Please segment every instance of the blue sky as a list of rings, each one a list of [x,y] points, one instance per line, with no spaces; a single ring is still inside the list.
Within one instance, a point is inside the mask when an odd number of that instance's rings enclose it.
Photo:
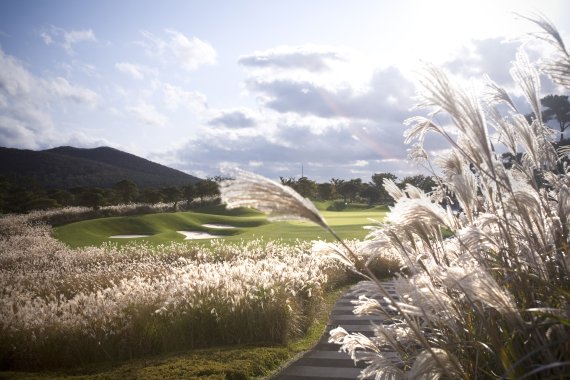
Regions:
[[[272,177],[299,177],[302,164],[306,175],[323,182],[335,178],[369,178],[372,173],[390,171],[401,177],[422,171],[406,160],[407,148],[403,143],[404,119],[414,114],[414,74],[423,62],[436,63],[460,78],[481,78],[483,72],[509,88],[508,66],[522,42],[535,27],[512,13],[540,11],[550,18],[567,38],[570,31],[570,2],[562,1],[280,1],[124,1],[0,0],[0,146],[39,150],[64,145],[83,147],[111,146],[202,177],[218,175],[224,166],[236,166]],[[526,44],[531,58],[545,52],[540,45]],[[430,147],[434,152],[445,147],[433,140]],[[557,91],[551,84],[545,83],[545,93]]]

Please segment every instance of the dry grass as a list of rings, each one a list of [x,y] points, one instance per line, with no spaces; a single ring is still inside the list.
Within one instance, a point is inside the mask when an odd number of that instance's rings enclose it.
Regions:
[[[394,299],[377,283],[396,315],[390,318],[392,323],[376,326],[374,337],[348,333],[341,328],[331,331],[330,341],[337,343],[357,361],[364,361],[368,364],[361,377],[373,376],[377,379],[437,379],[510,378],[523,379],[544,378],[561,379],[570,377],[570,220],[570,174],[562,166],[551,140],[550,132],[541,119],[539,78],[537,70],[520,50],[511,70],[511,75],[537,118],[529,122],[515,106],[504,89],[489,80],[484,95],[460,86],[445,71],[429,66],[419,82],[421,106],[431,111],[427,117],[416,117],[409,120],[408,142],[417,143],[413,156],[434,169],[439,185],[429,195],[410,185],[403,191],[389,181],[384,184],[396,202],[383,226],[374,228],[367,244],[355,247],[340,241],[339,246],[321,245],[317,249],[330,254],[372,280],[377,278],[367,265],[371,257],[380,255],[404,262],[406,271],[395,281],[399,300]],[[569,84],[568,55],[557,33],[550,23],[541,19],[535,22],[544,29],[549,41],[556,45],[558,53],[543,68],[558,84]],[[422,146],[426,133],[439,133],[449,142],[450,151],[431,161]],[[357,314],[386,313],[375,300],[361,298],[354,307]],[[522,153],[522,160],[507,170],[500,160],[500,152]],[[453,122],[453,131],[434,122],[433,115],[446,113]],[[386,354],[389,350],[399,354],[403,366],[397,368]],[[267,200],[263,192],[264,182],[259,180],[252,195]],[[302,212],[296,216],[318,221],[319,217]],[[248,189],[243,187],[225,195],[231,198]],[[453,200],[459,208],[459,213],[449,206]],[[290,211],[301,209],[303,204],[296,204]]]

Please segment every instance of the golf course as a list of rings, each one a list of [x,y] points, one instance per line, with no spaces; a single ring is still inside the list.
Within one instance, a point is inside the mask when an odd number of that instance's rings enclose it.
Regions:
[[[92,219],[68,224],[54,228],[54,236],[71,247],[98,246],[106,242],[124,245],[134,241],[147,243],[153,245],[164,244],[174,241],[180,242],[191,240],[195,244],[209,244],[212,238],[222,238],[229,242],[245,241],[255,239],[260,239],[268,241],[278,239],[286,242],[320,240],[331,241],[335,239],[320,227],[306,221],[269,222],[265,215],[254,210],[244,208],[228,210],[223,206],[211,206],[190,211]],[[327,222],[341,238],[349,240],[354,239],[363,239],[368,232],[364,227],[382,220],[388,209],[384,206],[349,205],[342,211],[327,211],[331,202],[320,202],[316,204]]]

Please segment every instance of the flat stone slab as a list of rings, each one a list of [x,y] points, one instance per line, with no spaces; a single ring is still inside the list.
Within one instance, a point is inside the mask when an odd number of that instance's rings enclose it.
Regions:
[[[360,373],[361,369],[359,368],[334,367],[308,366],[293,366],[286,369],[284,375],[301,376],[309,376],[313,378],[336,379],[356,379]]]
[[[384,319],[375,319],[361,318],[354,316],[355,318],[351,318],[352,316],[334,316],[338,318],[331,318],[331,323],[333,326],[340,325],[346,325],[350,324],[355,325],[369,325],[373,323],[378,325],[382,324]]]
[[[346,359],[352,360],[348,354],[344,352],[340,351],[318,351],[312,350],[307,353],[304,357],[314,358],[321,359],[331,359],[348,360]]]
[[[321,379],[344,380],[357,380],[361,370],[367,366],[362,362],[355,363],[347,353],[339,351],[340,345],[328,343],[329,331],[339,325],[349,332],[362,334],[370,337],[374,336],[372,323],[379,325],[390,322],[390,316],[369,315],[365,316],[358,316],[353,314],[354,306],[350,301],[357,300],[361,294],[371,298],[376,298],[384,307],[388,307],[383,300],[383,295],[379,293],[377,286],[369,281],[364,281],[355,285],[337,301],[331,313],[328,326],[325,333],[315,347],[272,378],[272,380],[317,380]],[[395,361],[399,361],[397,353],[388,352],[388,356]],[[390,282],[383,283],[385,290],[392,290],[393,286]],[[393,290],[388,292],[392,294]]]

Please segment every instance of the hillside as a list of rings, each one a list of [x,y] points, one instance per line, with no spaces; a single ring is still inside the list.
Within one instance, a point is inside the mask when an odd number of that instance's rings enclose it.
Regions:
[[[168,186],[181,186],[196,182],[201,179],[185,173],[128,153],[109,147],[100,147],[91,149],[75,148],[66,146],[40,151],[25,150],[0,147],[0,175],[8,176],[19,182],[23,183],[32,179],[46,189],[67,189],[77,187],[96,187],[107,188],[124,179],[128,179],[134,182],[139,188],[149,187],[158,188]]]

